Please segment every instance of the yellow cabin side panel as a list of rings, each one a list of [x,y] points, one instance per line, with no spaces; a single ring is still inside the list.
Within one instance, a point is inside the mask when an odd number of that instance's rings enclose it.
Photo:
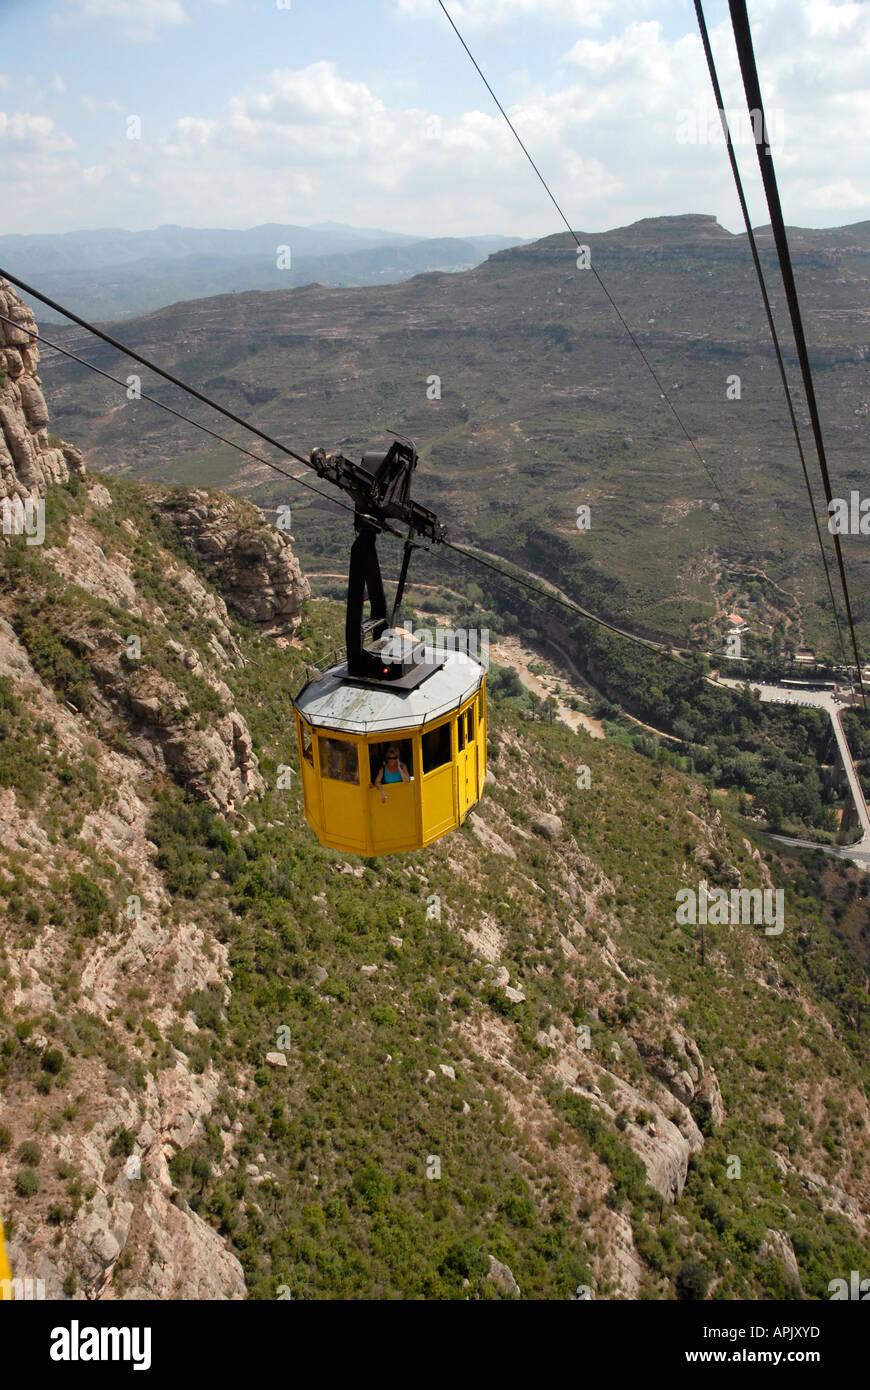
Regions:
[[[424,776],[422,798],[422,841],[428,844],[457,825],[454,789],[454,768],[452,761]]]
[[[456,742],[456,777],[457,795],[460,823],[464,820],[468,812],[478,799],[478,751],[476,737],[476,694],[474,699],[463,705],[457,717],[455,734]]]
[[[331,731],[318,731],[315,738],[315,770],[318,774],[322,812],[320,835],[324,843],[362,854],[370,852],[367,813],[368,773],[364,739],[337,735]],[[360,763],[365,763],[363,786],[360,770]]]
[[[406,783],[388,784],[382,789],[386,800],[382,800],[381,789],[374,787],[368,791],[368,819],[370,830],[370,841],[373,853],[394,852],[419,845],[418,781]]]
[[[322,829],[322,808],[319,783],[314,764],[313,733],[309,726],[302,721],[297,712],[296,719],[298,753],[305,817],[318,834]]]
[[[478,750],[476,729],[477,725],[476,696],[467,707],[465,713],[467,740],[466,763],[466,811],[478,801]]]
[[[314,772],[303,763],[301,774],[305,811],[306,817],[311,825],[318,830],[322,829],[322,811],[319,784]]]
[[[478,798],[483,795],[487,764],[487,730],[485,680],[477,697],[478,706],[477,739]]]
[[[11,1270],[6,1251],[2,1220],[0,1218],[0,1301],[12,1301],[13,1295],[11,1282],[12,1278]]]
[[[368,841],[367,824],[363,789],[357,786],[349,786],[325,777],[321,783],[323,810],[322,834],[325,842],[359,853],[371,852]]]

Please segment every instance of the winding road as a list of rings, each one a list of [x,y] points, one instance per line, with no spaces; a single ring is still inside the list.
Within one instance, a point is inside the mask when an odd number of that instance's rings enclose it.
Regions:
[[[835,846],[777,835],[772,837],[785,844],[822,851],[833,856],[850,860],[866,870],[870,868],[870,817],[860,780],[842,726],[841,717],[844,706],[836,702],[832,694],[826,691],[799,691],[780,686],[748,681],[751,689],[759,692],[762,702],[801,705],[809,705],[826,710],[829,714],[863,834],[859,841],[849,846]],[[735,679],[720,677],[710,683],[731,688],[738,688],[745,683]]]

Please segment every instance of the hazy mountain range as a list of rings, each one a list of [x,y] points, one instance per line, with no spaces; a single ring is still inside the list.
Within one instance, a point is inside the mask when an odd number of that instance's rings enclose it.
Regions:
[[[310,226],[267,224],[244,230],[186,228],[172,225],[136,232],[110,228],[54,234],[0,236],[0,265],[85,317],[107,320],[142,314],[179,300],[256,289],[279,289],[316,282],[328,286],[360,286],[399,281],[429,270],[457,271],[472,268],[492,252],[521,243],[521,238],[495,235],[420,239],[400,233],[327,222]],[[60,315],[32,301],[40,321],[63,321]]]
[[[650,219],[602,234],[579,234],[696,445],[694,452],[591,272],[577,268],[576,248],[566,233],[502,250],[463,274],[425,274],[398,284],[346,289],[313,287],[194,300],[125,322],[120,337],[288,444],[359,449],[397,429],[420,443],[417,496],[438,509],[458,540],[472,540],[558,582],[583,604],[644,631],[701,638],[737,605],[761,633],[780,623],[797,645],[833,644],[833,631],[806,493],[745,236],[733,235],[707,215]],[[147,478],[238,488],[271,505],[293,502],[295,533],[303,560],[342,561],[348,539],[331,508],[187,426],[45,351],[40,369],[53,394],[56,417],[83,442],[94,465]],[[789,231],[836,496],[863,485],[870,420],[870,223],[841,229]],[[803,424],[803,401],[771,237],[762,228],[759,241]],[[866,538],[846,536],[853,604],[865,632],[868,616]],[[55,329],[58,339],[124,379],[132,365],[79,330]],[[142,388],[216,428],[219,418],[145,376]],[[579,505],[591,506],[591,528],[577,531]]]

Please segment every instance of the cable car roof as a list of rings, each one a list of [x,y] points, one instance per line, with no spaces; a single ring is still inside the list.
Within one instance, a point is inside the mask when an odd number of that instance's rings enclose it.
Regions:
[[[448,714],[478,690],[486,671],[480,663],[461,651],[438,652],[438,658],[446,657],[445,661],[414,689],[404,690],[389,687],[373,688],[343,678],[344,664],[336,666],[307,684],[294,700],[295,707],[307,722],[317,727],[355,735],[403,729],[421,728]]]

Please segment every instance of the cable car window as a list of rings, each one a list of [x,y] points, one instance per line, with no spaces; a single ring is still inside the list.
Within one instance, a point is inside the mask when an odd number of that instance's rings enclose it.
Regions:
[[[465,722],[464,715],[460,714],[457,721],[458,741],[458,748],[460,752],[464,750],[465,746]]]
[[[484,700],[482,690],[478,697],[478,718],[480,723],[482,723],[484,719]]]
[[[309,766],[313,768],[313,746],[312,733],[307,727],[303,727],[302,732],[302,750],[304,759]]]
[[[470,744],[474,740],[474,708],[472,704],[466,712],[466,727],[467,739]]]
[[[369,749],[370,769],[370,781],[373,786],[413,780],[413,746],[411,740],[394,739],[371,745]],[[382,772],[381,782],[377,782],[378,774]]]
[[[322,775],[327,778],[359,785],[359,771],[356,745],[347,741],[320,737],[320,762]]]
[[[445,723],[432,730],[423,732],[422,739],[423,770],[424,774],[444,765],[451,761],[451,750],[450,727],[449,723]]]

